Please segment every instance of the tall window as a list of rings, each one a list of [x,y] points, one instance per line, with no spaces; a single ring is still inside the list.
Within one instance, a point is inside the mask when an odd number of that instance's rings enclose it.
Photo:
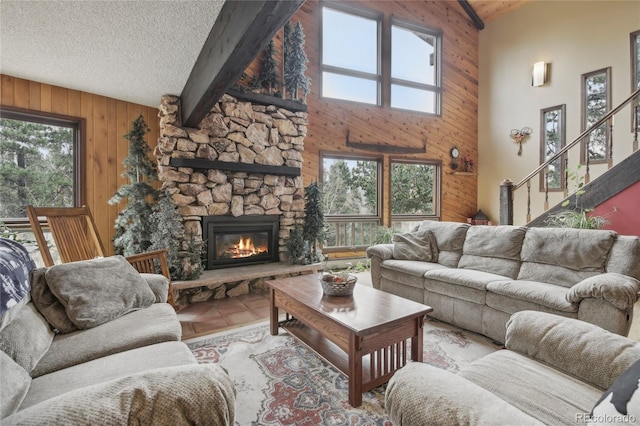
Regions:
[[[541,110],[541,145],[540,160],[542,164],[559,152],[565,145],[565,104]],[[552,162],[547,168],[544,175],[540,176],[540,190],[544,191],[546,187],[550,191],[558,191],[564,189],[565,175],[565,154]]]
[[[323,154],[321,175],[324,212],[330,228],[323,248],[346,248],[361,249],[370,245],[380,221],[381,161],[375,158]]]
[[[581,75],[582,77],[582,131],[590,128],[602,118],[609,110],[611,102],[610,73],[610,68],[606,68]],[[581,161],[586,164],[586,157],[592,163],[604,162],[608,160],[609,148],[608,144],[609,138],[609,127],[607,123],[603,123],[582,140]]]
[[[433,114],[439,114],[441,101],[441,75],[440,71],[441,53],[441,33],[394,20],[391,29],[391,107]]]
[[[391,209],[393,228],[403,231],[408,231],[416,222],[426,219],[432,219],[439,216],[439,192],[441,168],[437,162],[420,162],[397,159],[391,159]]]
[[[376,105],[380,105],[380,88],[381,84],[380,65],[380,37],[381,19],[379,15],[340,7],[340,10],[331,7],[323,6],[322,11],[322,97],[339,99]]]
[[[80,179],[81,175],[80,160],[81,134],[82,122],[77,119],[61,116],[27,112],[3,108],[0,113],[0,218],[7,222],[12,222],[6,219],[26,219],[25,205],[68,207],[81,204]]]

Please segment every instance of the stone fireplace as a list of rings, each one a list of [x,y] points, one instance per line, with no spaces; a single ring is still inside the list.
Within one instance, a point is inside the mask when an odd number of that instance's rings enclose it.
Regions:
[[[179,97],[167,95],[162,97],[160,108],[160,137],[154,153],[158,162],[159,176],[163,186],[168,190],[184,221],[185,231],[205,240],[207,247],[207,269],[234,266],[251,263],[288,261],[286,246],[290,231],[304,219],[303,202],[304,189],[301,175],[302,155],[307,128],[307,112],[294,112],[280,107],[243,101],[225,94],[196,129],[181,127]],[[252,233],[253,250],[245,248],[247,233]],[[259,223],[264,224],[256,229],[248,229]],[[231,241],[239,238],[244,241]]]

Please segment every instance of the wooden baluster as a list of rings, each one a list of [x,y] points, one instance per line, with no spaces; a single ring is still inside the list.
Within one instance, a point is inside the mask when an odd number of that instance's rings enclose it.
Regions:
[[[548,189],[549,184],[548,179],[548,172],[545,172],[544,175],[544,182],[545,196],[544,209],[546,212],[549,208],[549,196],[548,198],[549,193]]]
[[[613,134],[614,116],[611,116],[609,120],[608,145],[609,149],[608,150],[608,158],[607,160],[608,168],[609,170],[612,166],[613,146]]]
[[[640,105],[637,104],[638,100],[636,100],[636,104],[634,110],[635,111],[634,118],[634,134],[633,145],[632,147],[634,152],[638,150],[638,127],[640,123],[638,123],[638,115],[640,112]]]
[[[527,182],[527,210],[526,221],[528,224],[531,220],[531,208],[530,210],[531,203],[531,184],[529,179]]]
[[[567,156],[564,161],[565,165],[564,170],[564,198],[568,198],[568,188],[569,174],[568,167],[569,161]]]
[[[585,146],[585,166],[586,164],[584,179],[584,183],[585,185],[589,183],[590,181],[590,162],[589,147],[591,134],[587,135],[587,138]]]

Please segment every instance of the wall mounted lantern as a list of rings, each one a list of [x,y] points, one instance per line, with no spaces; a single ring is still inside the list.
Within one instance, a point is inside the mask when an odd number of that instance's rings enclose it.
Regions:
[[[548,83],[548,64],[544,62],[538,62],[533,65],[532,78],[532,87],[538,87]]]

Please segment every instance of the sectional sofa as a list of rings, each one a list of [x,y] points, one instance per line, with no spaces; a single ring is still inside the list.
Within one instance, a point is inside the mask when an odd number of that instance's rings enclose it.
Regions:
[[[515,226],[471,226],[465,223],[424,221],[413,232],[394,236],[394,243],[368,247],[367,254],[371,261],[372,282],[374,287],[433,307],[432,317],[487,336],[504,343],[507,322],[512,314],[525,310],[541,311],[590,322],[612,332],[627,336],[631,322],[633,307],[640,291],[640,238],[633,236],[621,236],[612,231],[553,228],[531,228]]]
[[[0,319],[0,421],[2,425],[24,424],[39,425],[135,424],[176,425],[180,424],[225,425],[234,424],[235,406],[235,389],[225,370],[214,364],[199,364],[186,345],[180,341],[181,327],[174,309],[167,302],[168,280],[161,275],[140,274],[121,256],[70,263],[36,270],[24,247],[10,240],[0,239],[0,273],[2,289],[2,309]]]

